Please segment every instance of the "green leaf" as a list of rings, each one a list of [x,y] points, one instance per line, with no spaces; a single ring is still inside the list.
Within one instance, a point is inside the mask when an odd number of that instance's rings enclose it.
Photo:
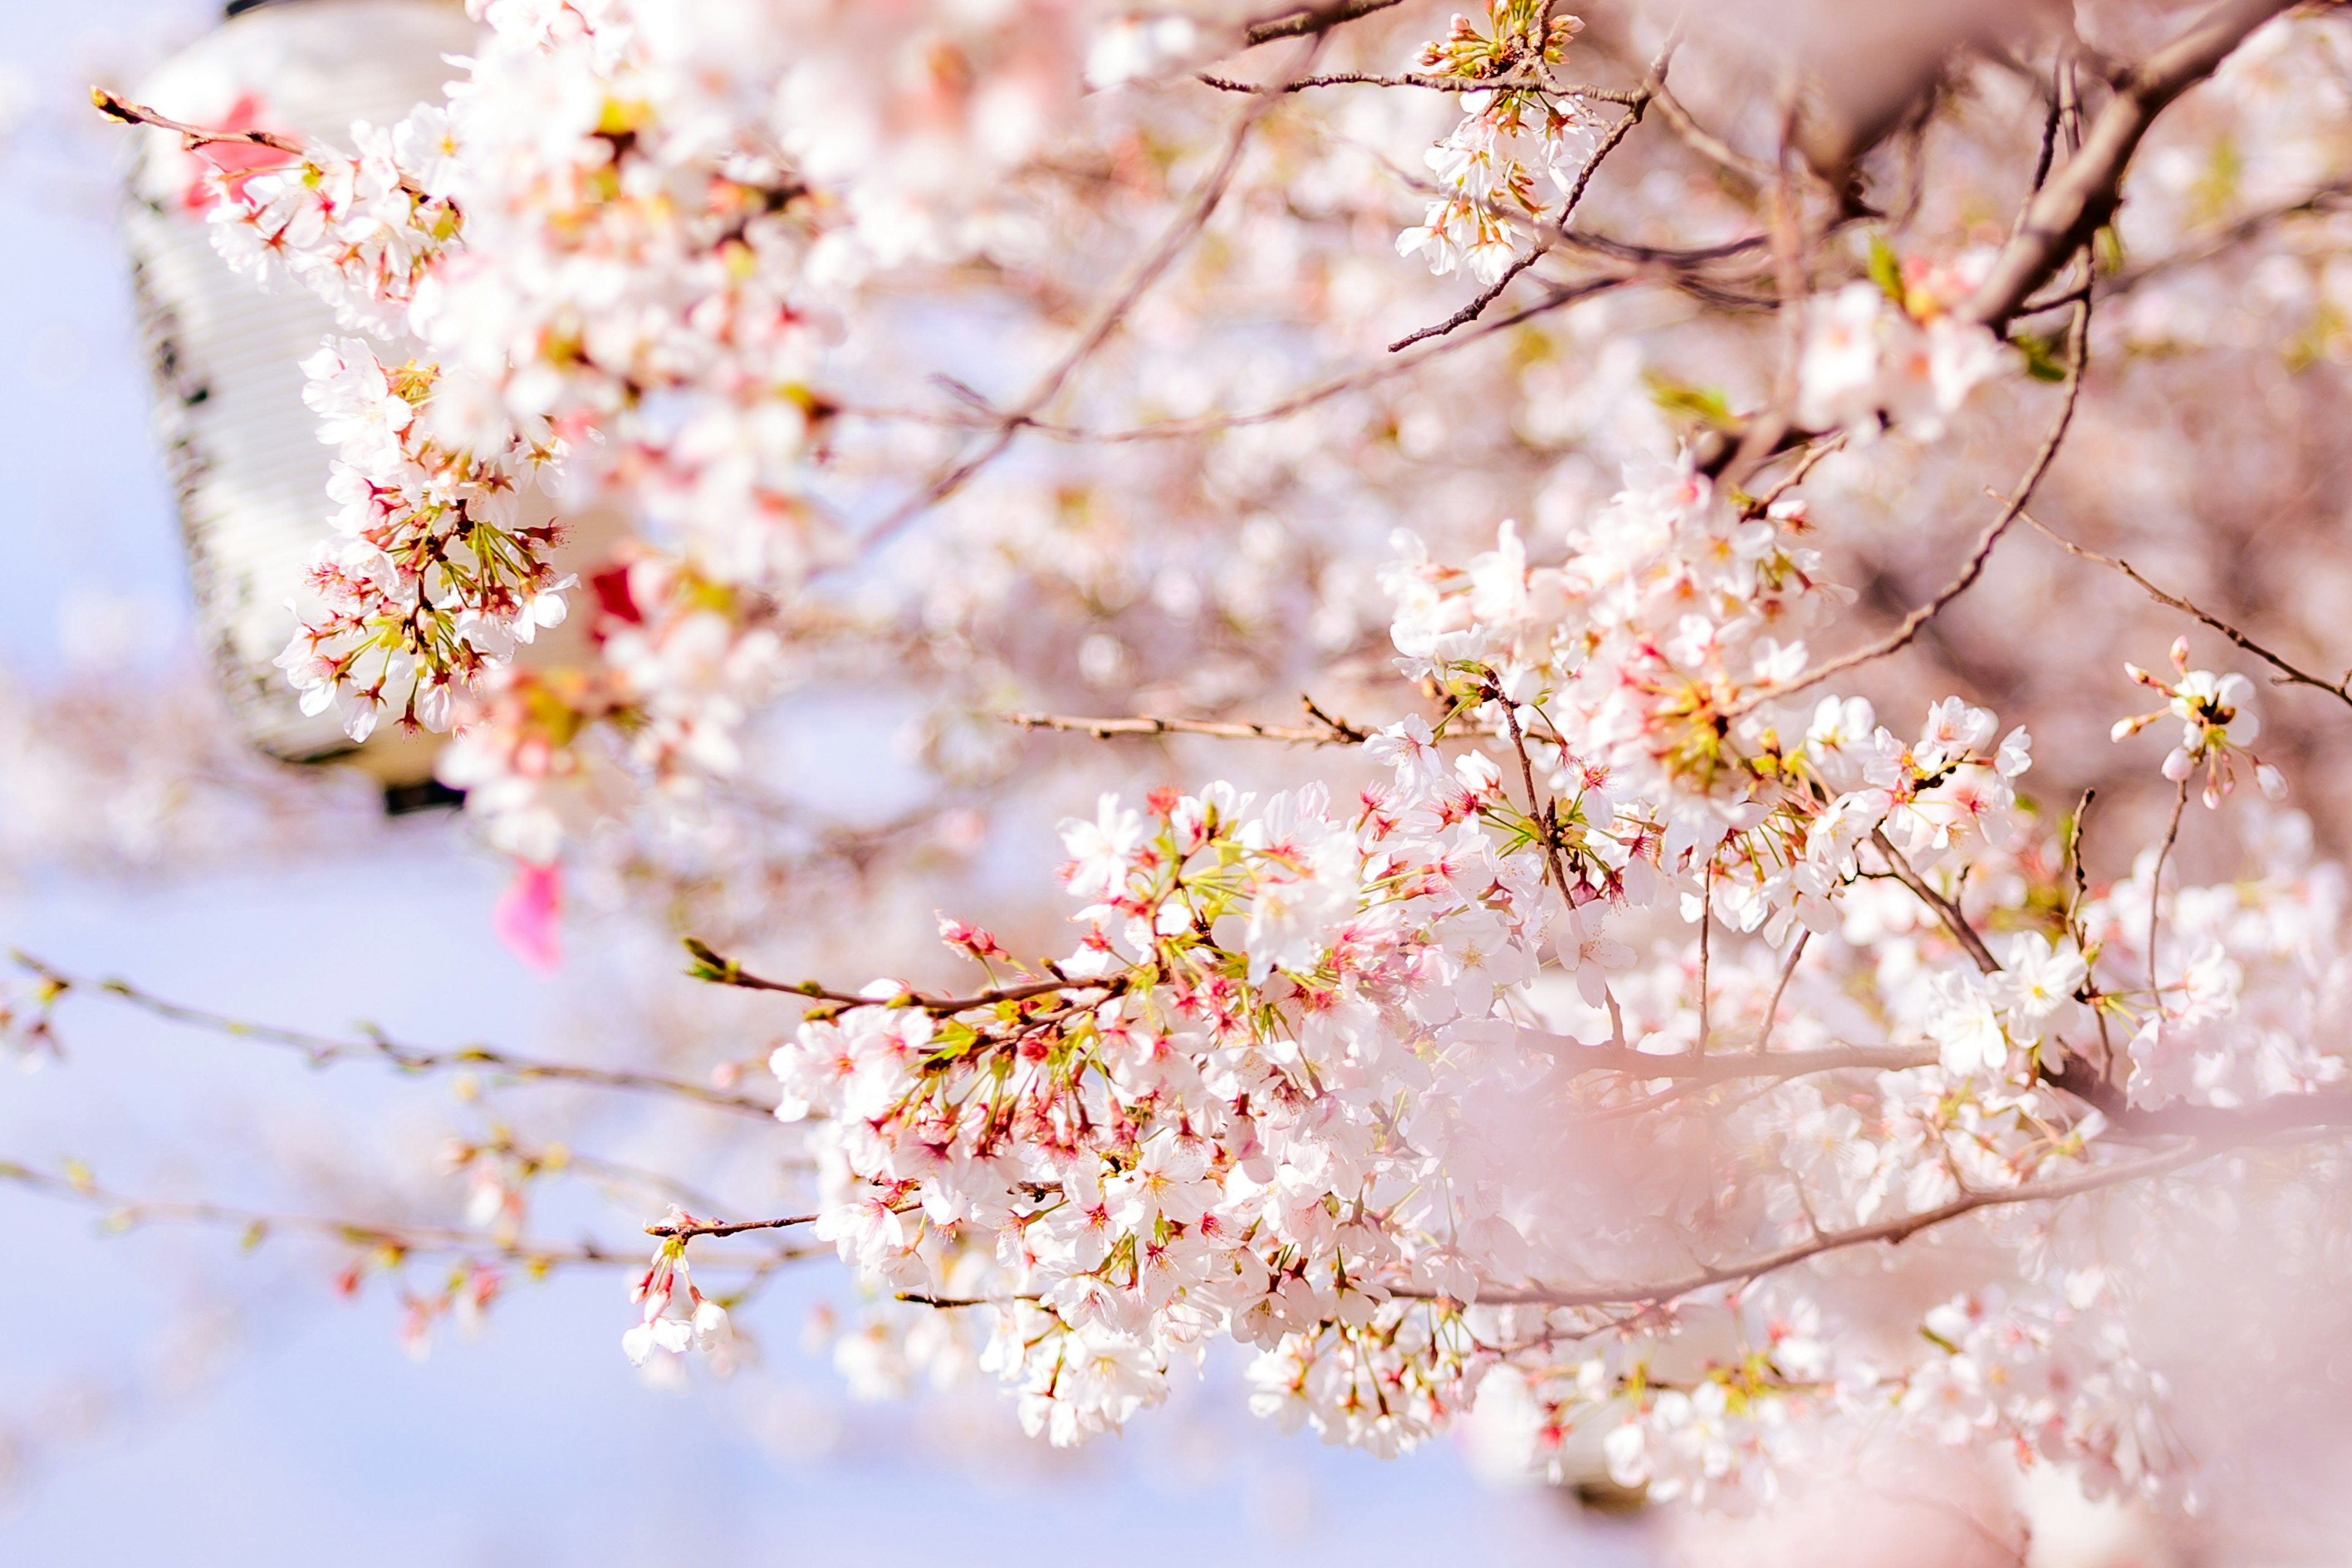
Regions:
[[[2037,380],[2053,383],[2063,382],[2067,376],[2065,366],[2058,356],[2063,345],[2063,335],[2059,333],[2042,334],[2021,332],[2010,341],[2025,356],[2027,374]]]
[[[1882,235],[1873,232],[1869,237],[1868,273],[1870,277],[1888,298],[1900,308],[1905,306],[1907,291],[1903,278],[1899,258]]]
[[[1728,403],[1727,395],[1720,390],[1696,386],[1653,369],[1643,374],[1654,404],[1668,416],[1719,430],[1735,430],[1739,424]]]

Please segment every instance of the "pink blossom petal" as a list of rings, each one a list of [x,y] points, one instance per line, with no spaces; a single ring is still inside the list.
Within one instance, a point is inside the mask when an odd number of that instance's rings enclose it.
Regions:
[[[493,929],[503,944],[526,964],[543,973],[553,973],[562,966],[560,931],[561,879],[559,868],[517,860],[514,878],[495,906],[492,918]]]

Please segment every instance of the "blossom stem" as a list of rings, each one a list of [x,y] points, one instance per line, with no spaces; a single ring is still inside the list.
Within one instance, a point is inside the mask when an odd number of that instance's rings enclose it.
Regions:
[[[2158,944],[2162,872],[2176,841],[2189,791],[2189,778],[2185,776],[2179,782],[2175,802],[2151,877],[2148,914],[2147,965],[2148,982],[2152,1004],[2160,1009],[2162,1002],[2158,977]]]

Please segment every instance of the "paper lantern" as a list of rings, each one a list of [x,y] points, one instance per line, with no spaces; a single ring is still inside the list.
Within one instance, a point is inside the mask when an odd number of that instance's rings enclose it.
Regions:
[[[413,798],[427,794],[437,737],[404,735],[391,724],[354,749],[332,714],[303,716],[283,672],[272,664],[295,629],[288,601],[312,607],[301,576],[318,542],[330,535],[326,486],[331,457],[303,399],[299,363],[337,330],[331,311],[306,289],[289,283],[273,294],[230,270],[211,247],[201,163],[167,133],[138,132],[125,225],[137,298],[152,362],[158,423],[177,496],[201,634],[242,733],[261,751],[287,762],[349,761]],[[420,101],[437,100],[454,71],[443,57],[468,52],[477,34],[458,5],[419,0],[241,0],[220,26],[158,68],[132,95],[162,113],[190,123],[267,130],[348,146],[354,120],[391,124]]]

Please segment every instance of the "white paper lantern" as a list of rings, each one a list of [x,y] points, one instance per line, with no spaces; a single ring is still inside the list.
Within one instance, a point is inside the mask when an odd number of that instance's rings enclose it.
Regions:
[[[294,631],[289,599],[311,609],[301,576],[317,543],[330,534],[326,487],[331,453],[319,439],[298,365],[337,329],[331,311],[306,289],[289,283],[272,294],[231,271],[212,249],[203,209],[202,165],[168,133],[143,130],[131,172],[125,229],[153,373],[158,424],[175,484],[201,632],[241,729],[260,750],[286,761],[349,760],[394,785],[414,788],[428,779],[437,738],[403,735],[391,724],[355,751],[331,714],[305,717],[276,658]],[[431,0],[252,0],[230,7],[227,21],[156,70],[132,95],[159,112],[192,124],[268,130],[348,147],[354,120],[391,124],[420,101],[437,100],[454,71],[444,57],[468,52],[477,34],[457,4]]]

